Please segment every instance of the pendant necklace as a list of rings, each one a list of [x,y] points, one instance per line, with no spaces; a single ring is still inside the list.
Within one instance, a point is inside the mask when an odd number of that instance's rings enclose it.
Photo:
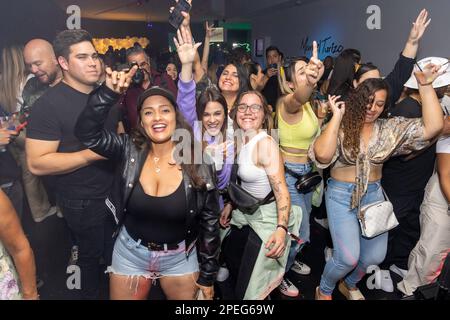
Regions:
[[[155,157],[154,157],[155,169],[156,173],[159,174],[161,170],[161,169],[158,164],[158,163],[160,159],[161,158]]]

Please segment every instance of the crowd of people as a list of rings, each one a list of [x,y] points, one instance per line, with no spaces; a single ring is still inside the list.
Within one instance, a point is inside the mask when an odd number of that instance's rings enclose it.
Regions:
[[[317,300],[331,300],[335,287],[349,300],[365,300],[357,285],[373,265],[381,267],[381,290],[394,292],[390,271],[402,275],[396,289],[409,297],[419,287],[436,281],[450,249],[450,91],[450,67],[448,58],[431,57],[416,61],[419,44],[429,24],[428,12],[424,9],[414,22],[404,48],[391,72],[385,78],[374,64],[366,63],[358,50],[347,48],[335,58],[328,56],[321,62],[316,41],[310,57],[286,57],[275,45],[266,48],[266,68],[252,60],[251,54],[241,49],[234,50],[222,64],[208,62],[212,27],[206,22],[203,49],[192,39],[190,15],[186,13],[174,39],[177,52],[161,66],[155,67],[148,50],[137,45],[124,51],[99,56],[87,30],[61,31],[52,42],[35,38],[23,46],[9,46],[2,49],[0,72],[0,299],[39,299],[34,253],[21,227],[26,201],[36,224],[55,214],[64,219],[70,233],[72,262],[81,269],[81,294],[83,299],[99,299],[101,273],[109,273],[109,295],[111,300],[145,300],[157,280],[168,300],[212,299],[218,295],[213,284],[228,277],[236,299],[265,300],[275,290],[291,298],[302,294],[287,276],[289,271],[306,276],[312,273],[304,258],[304,246],[314,246],[310,236],[312,217],[327,229],[330,237],[325,251],[326,261],[314,294]],[[384,200],[391,201],[398,226],[373,237],[362,235],[361,208]]]

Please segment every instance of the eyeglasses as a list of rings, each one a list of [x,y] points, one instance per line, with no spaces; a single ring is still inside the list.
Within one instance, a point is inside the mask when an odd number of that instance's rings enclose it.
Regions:
[[[252,113],[256,113],[262,109],[263,107],[260,105],[256,104],[250,105],[244,104],[240,104],[237,106],[237,110],[241,113],[245,113],[249,107]]]

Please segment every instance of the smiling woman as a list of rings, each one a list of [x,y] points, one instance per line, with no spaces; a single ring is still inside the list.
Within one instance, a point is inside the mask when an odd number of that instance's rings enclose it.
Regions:
[[[209,164],[193,165],[194,147],[193,143],[187,143],[189,155],[185,156],[183,151],[180,158],[174,157],[177,146],[174,140],[175,130],[182,129],[185,134],[182,144],[192,140],[192,130],[178,110],[175,98],[168,90],[158,87],[153,87],[143,92],[137,101],[138,125],[132,136],[124,135],[119,136],[111,132],[102,131],[102,124],[105,116],[129,85],[137,67],[133,67],[128,74],[107,69],[107,76],[105,84],[92,94],[86,108],[78,120],[75,131],[78,138],[93,151],[107,158],[120,160],[121,169],[121,191],[116,200],[121,212],[119,223],[120,231],[114,247],[112,263],[108,270],[110,274],[110,299],[146,299],[152,286],[152,281],[159,279],[167,299],[194,299],[199,289],[207,299],[212,299],[214,293],[213,284],[218,268],[218,252],[220,244],[219,231],[219,205],[214,170]]]

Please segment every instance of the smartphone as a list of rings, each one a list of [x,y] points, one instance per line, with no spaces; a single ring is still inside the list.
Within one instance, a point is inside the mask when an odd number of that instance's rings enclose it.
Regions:
[[[328,98],[324,95],[323,95],[319,92],[317,91],[314,95],[314,97],[312,97],[316,100],[323,101],[328,101]]]
[[[175,7],[169,18],[169,22],[175,29],[179,29],[179,28],[182,23],[184,19],[183,15],[180,13],[183,11],[188,13],[191,9],[191,5],[185,0],[178,0],[178,2]]]
[[[278,67],[278,66],[275,62],[274,64],[270,64],[269,67],[270,68],[277,69]]]

